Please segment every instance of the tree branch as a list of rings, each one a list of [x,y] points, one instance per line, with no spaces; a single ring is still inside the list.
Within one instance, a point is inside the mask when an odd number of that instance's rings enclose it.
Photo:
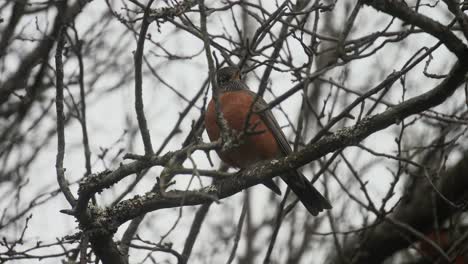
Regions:
[[[154,153],[152,147],[151,139],[146,119],[144,113],[144,108],[142,90],[142,61],[144,48],[144,44],[146,39],[146,33],[148,29],[150,22],[149,18],[150,12],[150,7],[154,0],[150,0],[145,10],[139,35],[138,39],[137,46],[134,56],[135,72],[135,108],[138,122],[145,150],[145,155],[149,156]]]

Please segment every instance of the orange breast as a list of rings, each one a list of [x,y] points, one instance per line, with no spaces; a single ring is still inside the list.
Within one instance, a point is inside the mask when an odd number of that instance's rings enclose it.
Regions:
[[[259,161],[276,158],[280,153],[279,148],[274,136],[258,114],[251,114],[249,122],[249,128],[257,133],[253,135],[247,135],[242,138],[243,142],[240,146],[223,152],[217,151],[221,159],[228,164],[236,167],[245,168]],[[247,117],[254,98],[249,94],[242,91],[223,92],[220,96],[220,101],[223,114],[230,128],[235,130],[239,133],[244,131],[245,121]],[[209,103],[205,117],[205,126],[209,137],[211,141],[217,140],[220,135],[220,130],[217,124],[215,106],[213,98]]]

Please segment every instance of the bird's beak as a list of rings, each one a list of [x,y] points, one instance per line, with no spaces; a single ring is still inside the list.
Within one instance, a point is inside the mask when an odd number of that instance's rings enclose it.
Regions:
[[[237,80],[241,80],[241,73],[242,72],[238,71],[235,76],[234,79]]]

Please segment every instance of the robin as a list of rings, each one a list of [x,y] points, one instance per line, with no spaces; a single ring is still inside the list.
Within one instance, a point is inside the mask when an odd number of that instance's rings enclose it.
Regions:
[[[241,79],[240,69],[232,66],[222,68],[217,71],[217,81],[219,92],[219,99],[221,110],[229,128],[243,135],[239,145],[227,150],[217,150],[219,157],[226,163],[231,166],[243,169],[248,167],[260,161],[281,158],[293,152],[280,126],[270,110],[263,111],[260,113],[255,112],[264,108],[268,105],[262,98],[258,98],[252,107],[256,97],[255,93],[251,91]],[[289,187],[297,196],[302,203],[312,215],[316,215],[323,210],[332,208],[328,200],[321,195],[312,185],[305,176],[296,170],[292,170],[281,177]],[[220,136],[220,130],[217,124],[215,105],[214,98],[209,102],[205,117],[205,126],[209,137],[211,141],[216,141]],[[282,193],[273,181],[270,179],[262,183],[278,194]],[[249,118],[248,126],[246,121]]]

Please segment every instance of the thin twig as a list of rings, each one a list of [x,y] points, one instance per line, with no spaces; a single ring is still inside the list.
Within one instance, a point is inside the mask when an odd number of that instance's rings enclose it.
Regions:
[[[136,50],[134,54],[135,76],[135,109],[140,130],[145,150],[145,155],[151,155],[154,153],[152,147],[151,138],[148,127],[146,119],[144,113],[143,94],[142,89],[142,61],[144,49],[144,45],[146,38],[146,33],[148,29],[150,23],[149,18],[150,12],[150,8],[154,0],[150,0],[147,5],[145,10],[139,35]]]
[[[63,75],[64,77],[63,69],[62,54],[65,43],[64,34],[65,27],[63,26],[60,30],[56,51],[55,57],[56,65],[56,101],[57,123],[57,147],[56,168],[57,180],[61,190],[70,205],[73,206],[76,204],[76,200],[70,190],[67,182],[65,178],[65,170],[63,166],[65,151],[64,119],[64,115],[63,90],[64,86],[63,81]]]

